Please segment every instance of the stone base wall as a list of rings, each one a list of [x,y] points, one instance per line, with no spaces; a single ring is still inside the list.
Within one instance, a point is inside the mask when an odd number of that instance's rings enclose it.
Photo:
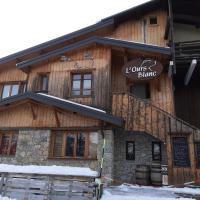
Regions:
[[[119,181],[131,183],[135,183],[135,173],[136,165],[150,165],[153,163],[152,158],[152,142],[157,140],[149,135],[144,133],[138,133],[134,132],[130,133],[126,132],[122,132],[116,131],[114,137],[114,178],[116,182]],[[126,141],[134,141],[135,143],[135,160],[126,160]],[[167,156],[165,147],[163,143],[161,144],[162,152],[162,164],[167,164]]]
[[[103,138],[101,132],[102,131],[98,131],[99,138],[98,142],[97,153],[97,160],[83,160],[61,159],[50,159],[48,158],[50,147],[51,130],[22,130],[19,133],[17,147],[16,155],[11,157],[7,156],[0,156],[0,163],[8,164],[29,165],[56,165],[67,166],[84,167],[88,167],[94,170],[99,171],[100,169],[100,165],[102,156],[102,152]],[[113,161],[113,130],[105,130],[104,133],[106,141],[105,154],[103,173],[103,176],[107,177],[112,178]]]

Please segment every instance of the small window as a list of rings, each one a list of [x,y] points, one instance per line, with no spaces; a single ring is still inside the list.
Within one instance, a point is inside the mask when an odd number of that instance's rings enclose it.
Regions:
[[[151,16],[149,19],[149,24],[152,25],[157,25],[157,17],[155,16]]]
[[[16,95],[23,93],[26,91],[26,83],[24,82],[18,82],[20,83],[16,83],[4,84],[3,86],[2,93],[1,97],[3,98],[1,99]]]
[[[48,91],[49,79],[49,74],[42,74],[40,75],[41,79],[41,90],[44,91]]]
[[[199,142],[195,144],[196,153],[197,167],[200,168],[200,142]]]
[[[73,74],[72,77],[72,96],[90,96],[92,92],[92,74],[90,73],[86,73],[82,74]]]
[[[159,142],[152,142],[152,160],[155,161],[161,161],[161,154],[162,156],[161,151],[161,143]]]
[[[98,134],[99,133],[93,132],[95,133],[83,132],[70,132],[60,131],[56,131],[52,133],[52,155],[50,156],[55,157],[71,158],[84,159],[96,159],[97,155]]]
[[[150,99],[150,93],[149,84],[147,83],[134,83],[134,84],[130,86],[130,93],[131,93],[137,97],[143,99]]]
[[[135,142],[133,141],[126,141],[126,160],[135,160]]]
[[[16,154],[17,142],[18,138],[18,134],[15,132],[2,132],[4,133],[0,133],[0,155],[9,156],[14,156]]]

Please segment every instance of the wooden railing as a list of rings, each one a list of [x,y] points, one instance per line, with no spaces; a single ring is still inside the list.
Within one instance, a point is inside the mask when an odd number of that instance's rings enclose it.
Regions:
[[[200,133],[199,129],[169,113],[151,104],[151,102],[143,100],[128,93],[114,93],[112,103],[112,114],[116,116],[121,117],[125,120],[125,130],[130,131],[136,131],[145,132],[165,142],[167,134],[176,134],[180,135],[185,134],[190,134],[190,133],[194,134],[194,138],[199,137],[197,133]]]

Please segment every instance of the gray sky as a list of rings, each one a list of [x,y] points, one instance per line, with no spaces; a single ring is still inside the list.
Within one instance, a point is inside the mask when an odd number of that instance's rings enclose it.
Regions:
[[[130,8],[139,4],[146,2],[148,0],[0,0],[0,17],[1,21],[0,40],[0,57],[2,57],[41,43],[60,36],[80,29],[97,22],[103,18]]]

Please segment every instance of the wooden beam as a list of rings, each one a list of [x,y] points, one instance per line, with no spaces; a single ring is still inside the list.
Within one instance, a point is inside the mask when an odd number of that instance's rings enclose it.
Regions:
[[[34,109],[34,105],[30,102],[29,104],[32,115],[34,121],[37,117],[36,113]]]
[[[188,85],[190,81],[193,74],[195,68],[197,64],[197,60],[195,59],[193,59],[191,63],[187,73],[185,77],[184,84],[187,85]]]
[[[170,19],[168,16],[166,24],[165,29],[164,39],[167,40],[169,36],[170,28]]]
[[[57,127],[60,127],[60,122],[57,111],[58,110],[54,109],[54,113],[56,121]]]

